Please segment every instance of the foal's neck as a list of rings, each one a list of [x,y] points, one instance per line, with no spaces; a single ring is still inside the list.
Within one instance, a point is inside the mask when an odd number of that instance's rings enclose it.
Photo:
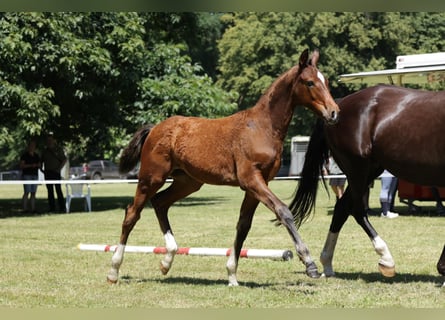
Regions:
[[[268,114],[274,135],[278,136],[280,140],[284,140],[293,115],[294,110],[296,105],[296,101],[294,101],[294,96],[293,91],[294,80],[298,71],[298,67],[295,67],[290,70],[281,76],[273,83],[262,97],[261,97],[256,106],[257,107],[262,109],[264,113]]]

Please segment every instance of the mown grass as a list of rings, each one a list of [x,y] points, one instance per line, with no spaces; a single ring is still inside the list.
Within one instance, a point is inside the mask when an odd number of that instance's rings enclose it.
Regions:
[[[263,259],[241,259],[238,270],[239,287],[227,287],[226,258],[216,257],[177,256],[169,274],[163,277],[158,268],[160,255],[126,253],[118,285],[110,285],[105,281],[111,258],[111,253],[78,251],[76,247],[78,243],[114,244],[118,242],[125,205],[132,200],[135,184],[93,185],[93,213],[85,213],[79,199],[72,204],[74,212],[69,214],[47,214],[25,215],[20,212],[21,186],[0,186],[1,269],[0,288],[0,306],[19,307],[83,307],[249,308],[390,307],[440,308],[445,306],[445,289],[440,287],[443,280],[437,273],[435,266],[442,249],[445,219],[434,215],[433,203],[423,203],[425,215],[405,215],[406,205],[396,203],[402,215],[399,219],[385,220],[375,216],[370,217],[371,222],[388,244],[396,262],[397,276],[387,280],[379,274],[377,268],[378,258],[368,238],[352,218],[346,223],[339,238],[334,260],[337,278],[309,279],[304,273],[304,266],[295,258],[288,262]],[[236,222],[243,193],[236,187],[204,186],[199,192],[178,203],[171,209],[170,218],[179,247],[230,247],[234,239]],[[246,248],[293,249],[291,241],[284,228],[275,226],[269,221],[275,216],[261,204],[255,216],[253,225],[245,244]],[[300,234],[309,247],[316,262],[321,268],[318,258],[328,230],[334,203],[333,195],[329,198],[324,190],[320,189],[315,216],[301,227]],[[131,235],[128,244],[163,246],[163,239],[152,209],[147,207]],[[296,185],[296,181],[272,181],[270,187],[284,202],[289,202]],[[46,189],[40,185],[38,192],[38,207],[42,212],[46,209]],[[380,189],[378,182],[372,190],[370,200],[371,207],[379,211],[378,194]]]

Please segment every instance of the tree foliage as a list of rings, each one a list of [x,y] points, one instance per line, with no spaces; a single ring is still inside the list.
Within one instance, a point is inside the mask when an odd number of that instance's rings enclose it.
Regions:
[[[319,68],[329,79],[333,96],[338,98],[361,88],[361,85],[344,85],[337,82],[338,74],[394,68],[396,55],[444,51],[445,13],[409,12],[242,12],[238,13],[150,12],[142,13],[120,12],[60,13],[23,12],[19,13],[0,13],[0,154],[0,168],[4,170],[14,166],[28,138],[41,136],[52,130],[65,147],[73,163],[100,157],[115,159],[134,131],[141,125],[148,122],[156,123],[174,114],[213,117],[223,116],[253,106],[273,80],[297,62],[300,54],[305,48],[321,50]],[[302,108],[297,108],[288,137],[298,134],[309,134],[314,116]]]
[[[197,63],[190,58],[189,53],[198,54],[199,50],[190,48],[181,36],[200,26],[193,21],[194,14],[138,13],[32,13],[4,13],[0,15],[0,116],[2,123],[0,134],[0,167],[7,168],[17,163],[18,155],[24,148],[27,139],[44,135],[46,131],[52,131],[63,144],[74,162],[84,161],[97,157],[115,158],[132,133],[142,124],[148,122],[158,122],[173,114],[219,116],[230,114],[236,107],[233,103],[235,96],[218,88]]]
[[[444,51],[445,41],[444,13],[410,13],[388,12],[365,13],[355,12],[312,12],[279,12],[247,13],[243,12],[224,15],[223,20],[228,26],[219,43],[220,58],[218,82],[224,89],[239,91],[238,105],[240,109],[248,108],[255,103],[259,96],[277,76],[298,62],[299,54],[306,48],[320,50],[319,68],[329,79],[333,96],[339,98],[361,88],[359,85],[345,85],[338,83],[337,78],[339,74],[395,68],[396,55]],[[287,148],[292,135],[306,135],[310,133],[314,115],[298,107],[288,135]],[[288,148],[283,156],[290,154]]]

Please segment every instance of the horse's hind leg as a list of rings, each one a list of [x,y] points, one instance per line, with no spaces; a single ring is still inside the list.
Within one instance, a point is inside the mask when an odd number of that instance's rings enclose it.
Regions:
[[[239,219],[237,225],[237,230],[233,248],[232,249],[226,266],[228,274],[229,286],[238,286],[238,283],[236,275],[240,253],[244,242],[251,227],[253,216],[256,209],[259,203],[257,199],[251,196],[246,192],[241,208],[240,213]]]
[[[350,190],[351,189],[347,188],[343,196],[336,202],[332,219],[328,234],[324,246],[320,255],[320,261],[323,266],[323,276],[327,277],[331,277],[335,276],[335,273],[332,264],[335,249],[338,237],[341,229],[348,217],[348,212],[351,208],[348,205],[350,201]]]
[[[164,180],[160,180],[159,182],[150,184],[145,180],[140,179],[137,188],[133,203],[127,207],[122,225],[122,230],[119,244],[112,257],[111,269],[109,271],[107,277],[108,282],[112,283],[116,283],[118,279],[119,269],[123,261],[125,248],[129,235],[137,222],[140,218],[140,214],[148,199],[153,196],[154,193],[162,187]]]
[[[173,203],[197,191],[201,188],[203,184],[182,173],[174,175],[174,181],[168,188],[157,194],[150,200],[154,209],[162,232],[165,240],[167,252],[160,264],[160,269],[163,274],[166,275],[170,269],[178,247],[172,232],[168,217],[168,210]]]
[[[362,199],[357,198],[354,202],[353,210],[353,214],[356,221],[359,224],[369,237],[376,252],[380,257],[378,264],[378,267],[381,274],[386,277],[391,277],[395,276],[395,263],[393,258],[386,243],[378,234],[369,221],[367,213],[365,207],[365,200],[362,196]],[[365,191],[361,194],[364,195]]]

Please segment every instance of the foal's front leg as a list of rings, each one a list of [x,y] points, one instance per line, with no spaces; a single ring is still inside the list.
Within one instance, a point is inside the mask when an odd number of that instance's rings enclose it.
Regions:
[[[301,238],[295,226],[293,217],[290,211],[286,205],[282,204],[276,208],[276,214],[280,221],[286,228],[292,239],[295,245],[297,256],[298,254],[299,259],[303,262],[306,267],[306,273],[309,277],[314,278],[319,278],[320,274],[317,267],[315,263],[310,255],[308,248]]]
[[[299,258],[306,266],[306,273],[309,277],[314,278],[320,277],[317,267],[310,255],[309,250],[305,243],[302,240],[295,225],[293,215],[289,209],[267,186],[259,175],[256,175],[256,179],[251,179],[248,190],[253,195],[274,213],[282,225],[285,226],[295,246],[296,252]]]
[[[140,218],[140,211],[134,211],[134,205],[127,207],[125,212],[125,216],[124,221],[122,225],[122,231],[120,241],[118,246],[112,257],[111,264],[111,268],[108,273],[107,278],[108,283],[116,283],[118,280],[119,270],[124,258],[124,252],[128,237],[134,226]]]
[[[119,244],[115,252],[112,257],[111,268],[108,273],[107,280],[110,284],[118,282],[119,270],[124,258],[125,247],[130,234],[137,222],[140,218],[141,212],[149,198],[163,185],[163,180],[156,184],[152,184],[150,189],[150,185],[147,181],[140,179],[133,202],[134,203],[126,208],[124,220],[122,224],[122,230]]]

